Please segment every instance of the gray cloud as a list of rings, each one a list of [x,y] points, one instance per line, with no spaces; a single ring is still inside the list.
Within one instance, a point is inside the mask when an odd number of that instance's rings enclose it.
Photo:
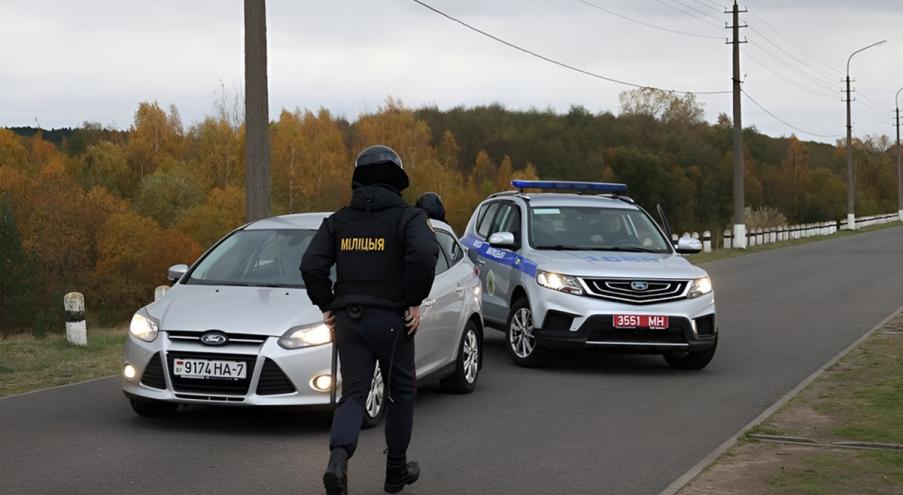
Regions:
[[[188,125],[210,112],[220,83],[230,88],[240,84],[243,75],[242,2],[161,0],[156,2],[82,1],[2,1],[0,5],[0,46],[13,48],[0,51],[0,125],[30,125],[36,117],[44,127],[76,125],[87,119],[127,128],[139,101],[152,100],[176,104]],[[272,116],[282,109],[326,107],[350,118],[376,110],[387,95],[398,97],[410,105],[434,104],[444,107],[499,102],[513,108],[552,108],[562,111],[577,103],[593,111],[618,110],[617,95],[624,87],[597,80],[545,63],[477,35],[407,0],[349,0],[321,2],[306,0],[269,0],[268,7],[270,96]],[[822,134],[842,134],[844,122],[839,71],[851,50],[885,37],[890,44],[855,57],[853,71],[861,94],[854,111],[857,133],[889,133],[894,92],[903,84],[903,71],[893,61],[903,48],[903,37],[897,34],[903,15],[897,1],[801,1],[755,0],[744,18],[754,28],[744,32],[751,42],[742,49],[773,72],[745,57],[743,63],[747,91],[771,110],[796,126]],[[654,30],[590,8],[574,0],[545,1],[535,0],[430,0],[437,7],[504,38],[563,61],[616,78],[676,89],[717,90],[730,88],[730,48],[717,39],[695,38]],[[588,0],[606,8],[662,27],[714,36],[728,36],[713,18],[686,15],[655,0]],[[745,105],[745,122],[774,135],[794,132],[751,105]],[[701,96],[709,120],[730,109],[730,95]],[[713,6],[728,2],[680,0],[719,19],[727,19]],[[772,31],[772,27],[805,51],[805,55]],[[809,64],[791,59],[767,39]],[[661,0],[686,10],[673,0]]]

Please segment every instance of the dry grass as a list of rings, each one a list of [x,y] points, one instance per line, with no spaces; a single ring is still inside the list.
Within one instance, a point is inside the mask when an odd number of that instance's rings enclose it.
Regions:
[[[127,332],[127,328],[101,329],[88,328],[88,347],[69,346],[64,335],[54,334],[41,337],[36,337],[26,334],[0,338],[0,396],[8,395],[116,374],[122,365],[122,353]]]

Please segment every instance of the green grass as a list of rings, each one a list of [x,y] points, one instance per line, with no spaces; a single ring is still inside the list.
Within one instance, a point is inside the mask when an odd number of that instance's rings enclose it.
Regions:
[[[893,222],[859,229],[855,231],[842,230],[832,235],[826,236],[819,236],[779,242],[744,249],[720,249],[714,250],[710,253],[701,253],[687,256],[687,259],[696,264],[707,263],[736,257],[748,254],[795,246],[802,245],[825,240],[871,232],[899,226],[901,224],[897,222]]]
[[[88,328],[88,347],[79,347],[68,344],[64,335],[54,334],[41,337],[22,335],[0,338],[0,396],[8,395],[111,375],[118,373],[122,364],[122,354],[127,331],[125,328],[109,329],[96,329]]]

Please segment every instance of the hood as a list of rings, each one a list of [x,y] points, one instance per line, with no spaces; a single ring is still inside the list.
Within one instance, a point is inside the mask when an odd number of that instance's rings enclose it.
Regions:
[[[399,206],[407,206],[400,194],[394,190],[387,186],[379,185],[358,185],[353,189],[350,207],[357,210],[363,210],[378,211]]]
[[[592,251],[566,251],[538,250],[531,253],[533,260],[539,269],[563,274],[583,277],[653,279],[690,279],[706,276],[706,271],[693,265],[682,256],[675,254],[635,253]]]
[[[203,331],[212,330],[273,336],[281,336],[291,327],[322,322],[322,312],[311,303],[304,289],[216,286],[176,284],[162,299],[146,307],[151,316],[159,320],[161,330]]]

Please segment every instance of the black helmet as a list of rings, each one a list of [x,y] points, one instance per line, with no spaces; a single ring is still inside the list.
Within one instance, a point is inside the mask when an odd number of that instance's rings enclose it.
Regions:
[[[445,222],[445,210],[440,197],[436,192],[426,192],[416,201],[415,206],[425,211],[429,218],[444,222]]]
[[[379,183],[388,185],[396,189],[400,192],[409,186],[409,178],[405,172],[401,159],[397,153],[386,145],[375,145],[366,148],[360,152],[355,162],[355,169],[353,175],[353,182],[359,184],[366,185]]]

